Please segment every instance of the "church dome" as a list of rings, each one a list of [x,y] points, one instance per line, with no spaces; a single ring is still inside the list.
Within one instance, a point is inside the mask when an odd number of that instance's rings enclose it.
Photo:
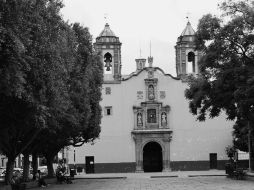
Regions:
[[[185,28],[181,34],[181,36],[184,36],[195,35],[195,32],[191,25],[189,21],[188,22]]]
[[[106,23],[104,28],[102,32],[100,33],[99,37],[113,37],[114,36],[115,38],[115,34],[114,33],[110,28],[108,23]]]
[[[96,42],[99,43],[119,43],[119,39],[110,28],[108,23],[106,23],[104,28],[97,38],[96,37]]]
[[[188,21],[186,26],[180,36],[179,36],[177,41],[180,42],[193,42],[194,40],[195,32],[191,25],[189,21]]]

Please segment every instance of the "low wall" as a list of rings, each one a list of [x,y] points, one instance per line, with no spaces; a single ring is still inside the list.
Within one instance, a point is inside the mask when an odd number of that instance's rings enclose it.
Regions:
[[[125,163],[95,163],[94,166],[94,173],[126,173],[135,172],[136,168],[136,163],[134,162],[127,162]],[[210,170],[210,161],[205,160],[207,161],[172,161],[170,162],[170,166],[172,171],[195,171]],[[225,170],[225,164],[229,161],[227,160],[218,160],[217,163],[217,168],[214,168],[220,170]],[[83,168],[82,172],[85,172],[85,164],[76,164],[76,168],[80,167]],[[239,167],[247,168],[246,167],[246,162],[239,162]],[[70,169],[71,168],[75,167],[73,165],[69,165]]]

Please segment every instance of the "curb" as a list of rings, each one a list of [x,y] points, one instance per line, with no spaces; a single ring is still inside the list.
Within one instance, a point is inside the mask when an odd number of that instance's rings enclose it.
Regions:
[[[188,177],[209,177],[222,176],[228,176],[225,174],[216,174],[218,175],[214,174],[215,175],[209,174],[211,175],[208,174],[206,175],[188,175]]]
[[[176,178],[180,176],[177,175],[174,175],[170,176],[150,176],[150,178]]]
[[[74,180],[81,179],[127,179],[127,177],[86,177],[82,178],[74,178]]]
[[[72,180],[76,180],[80,179],[78,180],[87,179],[126,179],[130,177],[122,176],[120,177],[81,177],[75,178]],[[221,176],[225,177],[228,175],[224,174],[202,174],[204,175],[200,174],[202,175],[186,175],[186,177],[194,178],[195,177],[217,177],[215,176],[221,177]],[[177,175],[170,175],[168,176],[150,176],[147,178],[178,178],[182,176]]]

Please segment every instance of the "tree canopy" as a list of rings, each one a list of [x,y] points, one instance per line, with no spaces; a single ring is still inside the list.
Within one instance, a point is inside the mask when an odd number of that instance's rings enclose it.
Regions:
[[[253,121],[254,117],[254,1],[239,1],[227,0],[219,6],[223,13],[221,17],[217,17],[210,14],[204,15],[199,21],[196,34],[196,45],[197,49],[203,51],[203,55],[199,63],[199,69],[200,73],[197,78],[191,77],[189,83],[189,87],[184,94],[189,101],[190,112],[196,115],[199,121],[203,121],[208,117],[213,118],[219,116],[222,110],[226,113],[227,119],[236,121],[234,136],[240,138],[240,133],[248,131],[248,122],[251,129],[254,128]],[[240,146],[238,148],[247,150],[246,147]]]
[[[92,141],[99,136],[100,128],[101,110],[99,104],[101,97],[100,91],[102,83],[102,65],[92,46],[92,37],[88,29],[77,23],[73,24],[69,24],[63,20],[60,14],[60,10],[63,6],[62,0],[12,0],[4,1],[0,0],[0,112],[0,149],[2,153],[8,157],[8,162],[6,180],[7,184],[12,173],[13,163],[16,157],[21,153],[30,154],[34,152],[42,154],[48,157],[51,161],[58,151],[64,147],[69,145],[78,146]]]

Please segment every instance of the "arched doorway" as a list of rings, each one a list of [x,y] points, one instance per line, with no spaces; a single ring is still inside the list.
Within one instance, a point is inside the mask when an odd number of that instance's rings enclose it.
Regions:
[[[143,149],[143,168],[144,172],[161,172],[162,170],[162,149],[160,145],[156,142],[150,142],[146,144]]]

